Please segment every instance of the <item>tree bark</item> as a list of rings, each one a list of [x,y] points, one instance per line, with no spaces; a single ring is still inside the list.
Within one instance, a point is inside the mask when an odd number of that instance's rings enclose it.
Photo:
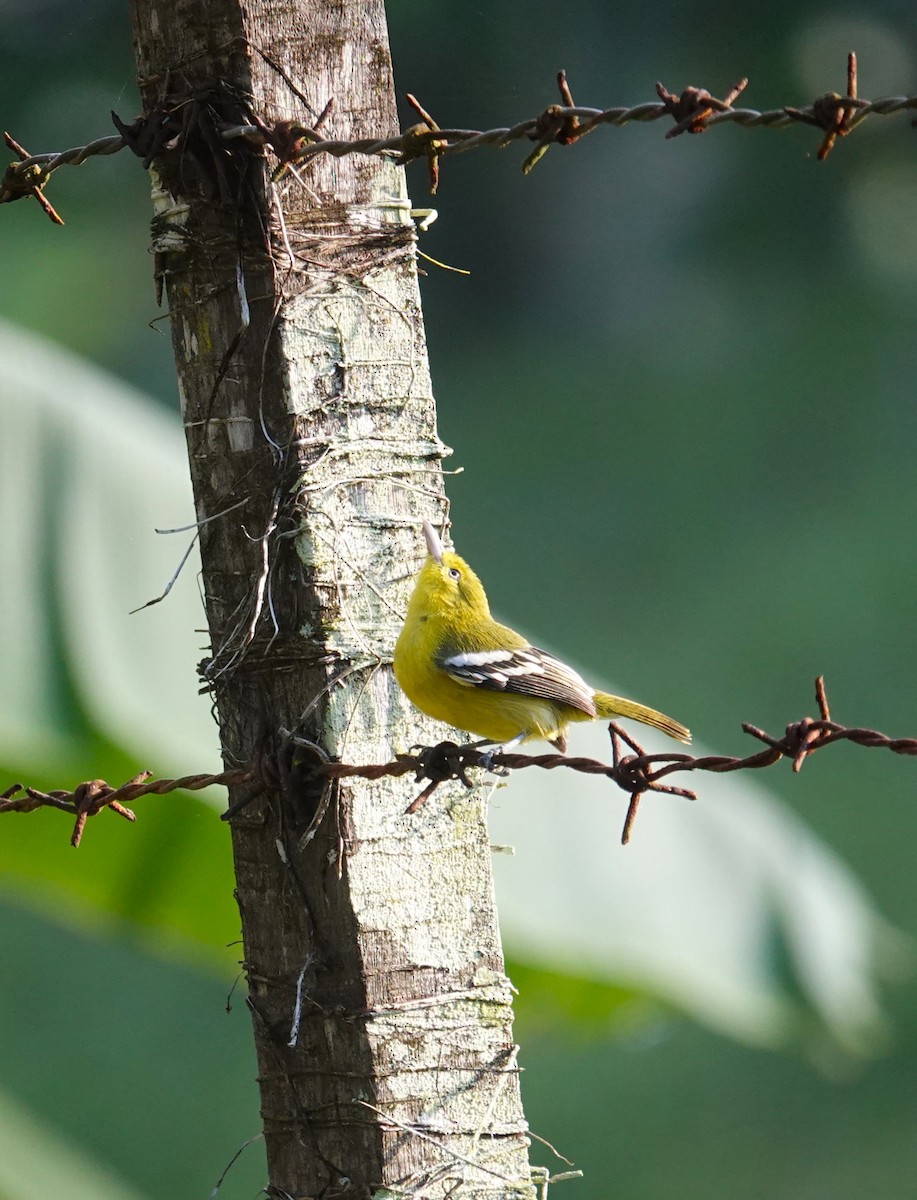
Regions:
[[[322,132],[341,139],[398,130],[382,0],[132,0],[143,109],[181,119],[183,131],[154,157],[153,245],[167,292],[201,542],[210,652],[200,669],[218,712],[225,763],[237,767],[282,747],[284,728],[349,761],[384,761],[414,742],[439,740],[442,729],[413,713],[393,683],[389,662],[411,578],[421,559],[420,519],[446,513],[437,436],[416,278],[414,236],[401,168],[386,159],[321,157],[272,185],[268,158],[245,144],[219,138],[222,125],[293,118],[312,125],[329,99],[334,107]],[[278,1197],[534,1197],[511,1031],[512,1010],[495,913],[483,802],[479,792],[444,786],[416,816],[403,814],[418,787],[403,780],[349,781],[321,799],[288,780],[235,815],[232,833],[249,993],[257,1051],[271,1195]]]

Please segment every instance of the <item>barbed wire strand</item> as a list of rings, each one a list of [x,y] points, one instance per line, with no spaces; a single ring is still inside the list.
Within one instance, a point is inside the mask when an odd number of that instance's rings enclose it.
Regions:
[[[454,779],[472,787],[467,771],[478,766],[500,775],[532,767],[549,770],[560,768],[606,777],[630,796],[621,841],[628,843],[641,798],[647,791],[698,799],[695,791],[660,782],[676,772],[727,772],[768,767],[787,757],[797,773],[810,753],[844,740],[869,748],[884,748],[896,754],[917,756],[917,738],[894,738],[874,729],[844,726],[831,719],[823,677],[814,684],[820,719],[806,717],[788,725],[782,737],[774,737],[755,726],[743,722],[742,730],[767,747],[745,757],[675,753],[648,753],[615,723],[611,723],[612,763],[558,754],[531,755],[486,751],[478,744],[459,745],[450,741],[409,754],[398,755],[392,762],[356,765],[330,761],[319,746],[294,738],[289,742],[298,758],[298,782],[327,790],[333,780],[356,777],[370,780],[414,774],[416,783],[427,779],[427,785],[405,810],[406,815],[416,813],[441,783]],[[49,806],[76,817],[70,844],[78,847],[88,819],[108,807],[132,822],[136,815],[124,805],[149,794],[162,795],[178,790],[194,791],[216,785],[246,789],[222,817],[230,820],[262,793],[283,787],[291,772],[281,770],[275,756],[267,755],[243,769],[154,780],[147,771],[114,789],[103,780],[86,781],[71,791],[45,792],[17,783],[0,795],[0,813],[29,812]]]
[[[273,178],[279,178],[287,167],[300,166],[321,153],[337,157],[353,154],[392,157],[403,164],[424,156],[428,159],[432,193],[438,188],[438,159],[485,146],[503,147],[525,138],[538,144],[522,166],[527,174],[551,144],[570,145],[601,126],[621,126],[671,117],[676,123],[665,136],[671,138],[685,132],[700,133],[720,125],[735,124],[743,128],[783,129],[799,122],[819,127],[825,135],[817,157],[825,159],[839,136],[845,136],[871,115],[886,116],[917,108],[917,96],[892,96],[870,101],[857,97],[856,54],[849,54],[847,68],[847,94],[827,92],[805,108],[785,106],[767,111],[732,106],[748,82],[741,79],[721,101],[704,88],[688,87],[677,95],[656,84],[658,100],[635,105],[600,109],[565,103],[551,105],[537,117],[484,131],[439,127],[413,96],[407,97],[424,121],[395,136],[344,140],[324,139],[315,127],[286,120],[270,125],[255,117],[255,123],[223,124],[217,131],[226,142],[240,139],[272,149],[280,162]],[[95,157],[114,154],[130,145],[148,164],[159,151],[174,147],[184,130],[174,122],[174,112],[168,110],[143,116],[129,128],[112,114],[122,134],[99,138],[85,145],[58,152],[29,155],[7,133],[4,140],[19,155],[0,180],[0,204],[30,195],[41,200],[41,191],[54,171],[63,166],[78,166]],[[573,101],[563,70],[556,76],[562,100]],[[322,116],[331,108],[330,100]]]

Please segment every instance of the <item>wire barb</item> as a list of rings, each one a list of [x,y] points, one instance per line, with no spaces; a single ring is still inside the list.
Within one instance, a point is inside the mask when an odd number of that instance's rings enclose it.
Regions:
[[[586,133],[597,127],[593,124],[586,128],[582,125],[578,116],[570,115],[569,111],[576,108],[567,80],[565,70],[560,70],[557,76],[557,81],[562,103],[551,105],[536,119],[534,127],[526,136],[537,143],[536,147],[525,160],[522,167],[523,174],[527,175],[544,155],[552,144],[570,145]]]
[[[64,221],[43,194],[43,189],[51,176],[48,168],[32,160],[27,152],[8,132],[4,131],[3,138],[6,145],[17,155],[18,161],[9,164],[0,182],[0,203],[13,201],[30,196],[38,202],[53,223],[63,225]]]
[[[422,118],[422,122],[412,126],[403,134],[404,146],[396,160],[399,164],[404,165],[421,156],[426,157],[428,165],[428,173],[431,195],[435,195],[438,189],[440,176],[440,158],[448,143],[440,138],[431,138],[424,135],[440,132],[440,127],[432,117],[411,93],[407,93],[406,98],[408,102]]]
[[[276,122],[274,126],[269,126],[257,116],[253,118],[256,129],[260,132],[262,144],[269,145],[277,158],[278,165],[271,174],[271,179],[275,184],[289,171],[293,171],[294,166],[299,160],[303,149],[308,145],[323,140],[320,130],[333,108],[333,97],[327,103],[312,127],[293,120],[281,120]],[[255,141],[259,139],[249,138]]]
[[[697,134],[707,131],[709,118],[715,113],[725,113],[731,110],[734,101],[744,90],[748,83],[747,77],[742,77],[729,91],[723,100],[716,99],[707,89],[690,86],[684,89],[679,96],[668,92],[662,83],[657,82],[656,91],[663,103],[666,112],[673,117],[676,123],[665,135],[668,140],[686,132]]]
[[[847,64],[847,94],[843,96],[835,92],[826,93],[815,100],[810,111],[787,107],[783,110],[794,120],[818,127],[825,131],[825,136],[817,153],[818,160],[824,161],[834,146],[837,138],[848,135],[858,122],[854,119],[858,112],[868,108],[870,103],[857,97],[857,60],[854,52],[849,52]]]

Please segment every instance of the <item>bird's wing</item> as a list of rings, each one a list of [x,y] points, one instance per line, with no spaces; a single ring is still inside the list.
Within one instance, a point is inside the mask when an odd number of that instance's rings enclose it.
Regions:
[[[596,713],[592,688],[570,667],[536,646],[527,645],[519,648],[448,653],[439,659],[439,665],[457,682],[467,686],[534,697],[569,705],[593,717]]]

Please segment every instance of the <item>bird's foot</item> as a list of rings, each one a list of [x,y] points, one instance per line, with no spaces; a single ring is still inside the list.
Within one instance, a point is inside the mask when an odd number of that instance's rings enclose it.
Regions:
[[[486,740],[470,744],[470,747],[477,748],[490,745],[491,749],[480,755],[478,765],[496,775],[506,776],[510,773],[508,768],[494,763],[495,756],[507,753],[515,749],[524,739],[525,734],[519,734],[509,742],[495,744]]]

